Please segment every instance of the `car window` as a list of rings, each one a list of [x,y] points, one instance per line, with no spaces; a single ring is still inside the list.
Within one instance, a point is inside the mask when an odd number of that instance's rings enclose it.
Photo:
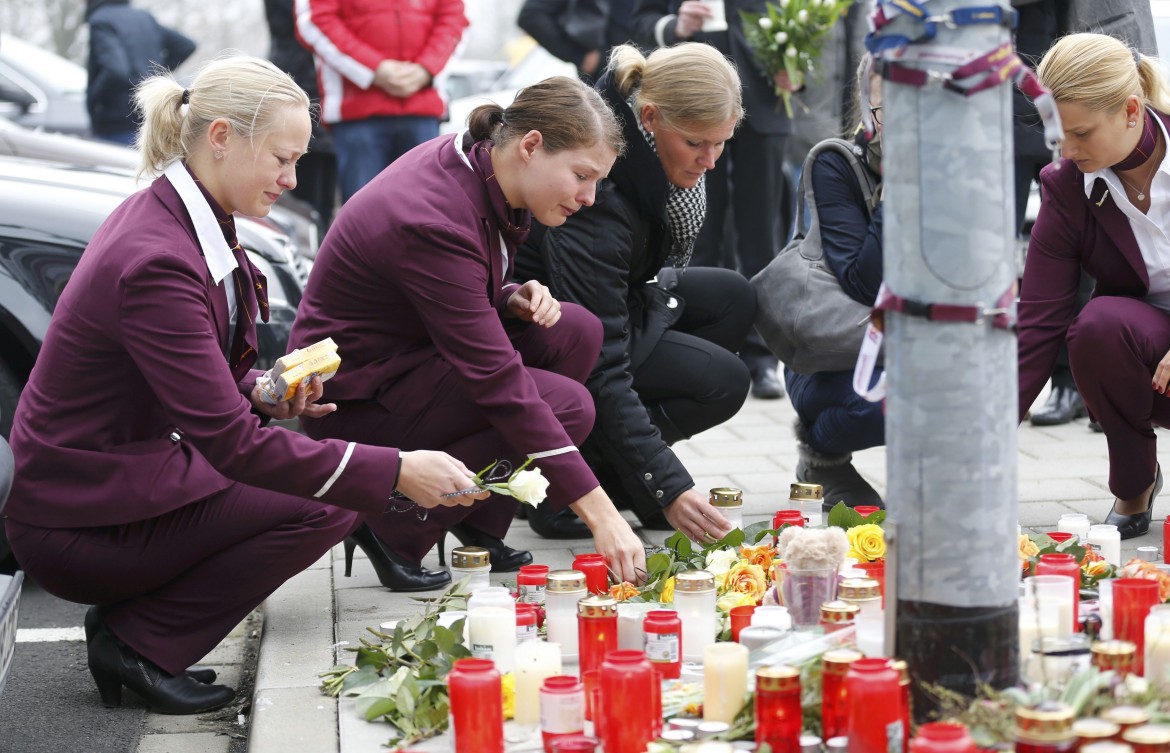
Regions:
[[[43,85],[48,86],[63,94],[85,96],[88,73],[85,68],[51,52],[8,35],[4,35],[0,41],[0,57],[8,61],[10,65],[20,70]]]
[[[53,309],[80,258],[82,250],[76,246],[60,245],[45,241],[0,236],[0,267],[18,283],[25,291],[48,311]]]

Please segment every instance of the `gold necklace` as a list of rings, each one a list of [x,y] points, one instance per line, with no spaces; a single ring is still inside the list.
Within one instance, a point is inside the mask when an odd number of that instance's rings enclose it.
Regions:
[[[1119,173],[1115,173],[1119,179],[1123,182],[1123,184],[1136,192],[1136,199],[1143,202],[1146,198],[1146,192],[1152,184],[1152,179],[1159,169],[1159,165],[1155,164],[1154,168],[1150,171],[1147,177],[1144,189],[1140,189],[1128,181]],[[1159,143],[1150,159],[1153,160],[1157,155],[1161,144]]]

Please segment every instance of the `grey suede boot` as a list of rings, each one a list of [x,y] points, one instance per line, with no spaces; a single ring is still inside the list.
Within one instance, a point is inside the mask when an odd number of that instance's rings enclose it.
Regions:
[[[852,464],[852,455],[828,455],[814,450],[807,442],[807,429],[798,419],[793,426],[798,440],[799,459],[796,470],[797,482],[821,484],[823,491],[823,511],[828,512],[839,502],[843,501],[847,506],[874,505],[884,509],[884,504],[879,494],[860,474]]]

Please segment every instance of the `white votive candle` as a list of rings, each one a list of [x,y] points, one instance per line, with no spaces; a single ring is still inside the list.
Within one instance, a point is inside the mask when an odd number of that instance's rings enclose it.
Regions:
[[[1087,515],[1082,513],[1066,513],[1061,515],[1057,523],[1056,530],[1073,534],[1077,536],[1080,542],[1086,542],[1090,529],[1090,522]]]
[[[781,630],[790,630],[792,626],[791,617],[786,606],[764,605],[756,608],[753,612],[750,619],[750,626],[756,627],[761,626],[775,627]]]
[[[515,604],[506,588],[501,586],[493,586],[476,591],[468,599],[468,619],[467,632],[469,648],[474,657],[491,659],[501,674],[512,671],[516,646],[516,615]]]
[[[518,645],[515,651],[515,723],[522,725],[537,725],[540,720],[540,688],[546,678],[562,674],[562,659],[559,645],[538,640],[531,640]]]
[[[1045,636],[1055,636],[1058,631],[1058,616],[1054,611],[1038,611],[1034,597],[1020,597],[1019,604],[1019,641],[1021,665],[1026,665],[1033,652],[1036,639]]]
[[[1167,675],[1170,670],[1170,603],[1152,606],[1144,622],[1144,677],[1150,681],[1165,686],[1170,679]]]
[[[1116,526],[1105,524],[1090,525],[1087,540],[1102,556],[1108,563],[1118,568],[1121,564],[1121,554],[1120,535]]]
[[[1104,579],[1097,582],[1098,592],[1098,612],[1101,620],[1100,631],[1100,640],[1113,640],[1113,579]]]
[[[643,623],[648,605],[635,603],[619,603],[617,607],[618,623],[618,649],[642,651],[644,647],[643,630]]]
[[[731,723],[743,706],[747,686],[749,649],[737,643],[720,642],[707,645],[703,653],[704,691],[703,714],[704,720]]]

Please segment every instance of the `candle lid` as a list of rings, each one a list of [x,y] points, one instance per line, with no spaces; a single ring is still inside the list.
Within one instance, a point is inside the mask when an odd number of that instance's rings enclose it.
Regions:
[[[721,734],[727,733],[730,729],[730,724],[718,721],[702,721],[695,729],[697,736],[701,739]]]
[[[550,571],[550,566],[541,564],[530,564],[521,566],[519,570],[519,575],[544,579]]]
[[[798,669],[785,665],[775,665],[777,666],[762,667],[757,670],[756,677],[756,686],[757,690],[784,692],[800,690],[800,673]]]
[[[821,484],[805,483],[792,483],[790,487],[790,499],[801,499],[818,500],[823,499],[823,490]]]
[[[850,666],[853,662],[863,658],[863,654],[857,650],[851,649],[834,649],[823,654],[824,671],[833,674],[845,674]]]
[[[681,729],[695,731],[702,722],[702,720],[693,718],[684,718],[676,717],[669,720],[669,727],[673,729]]]
[[[585,574],[577,570],[556,570],[547,574],[546,592],[573,592],[584,591],[586,587],[586,579]]]
[[[911,684],[911,679],[908,667],[908,663],[904,660],[898,659],[890,660],[890,667],[899,673],[899,684],[903,686]]]
[[[869,601],[881,599],[880,584],[876,579],[866,577],[864,578],[846,578],[838,585],[838,597],[844,601]]]
[[[1046,742],[1063,741],[1070,739],[1072,734],[1071,728],[1075,713],[1072,707],[1062,703],[1052,702],[1033,707],[1018,707],[1015,712],[1015,735],[1018,741]]]
[[[1081,740],[1108,740],[1119,733],[1120,727],[1115,723],[1098,718],[1077,719],[1073,724],[1072,729],[1075,735]]]
[[[663,731],[658,737],[669,742],[676,743],[690,742],[695,739],[696,735],[694,731],[690,729],[672,728]]]
[[[1131,656],[1136,654],[1136,644],[1132,642],[1118,639],[1099,641],[1093,643],[1091,647],[1091,651],[1095,656],[1108,657],[1122,657]]]
[[[488,550],[480,547],[466,546],[462,546],[451,549],[451,566],[457,568],[474,568],[490,566],[490,554]]]
[[[1137,556],[1141,559],[1152,562],[1158,560],[1158,548],[1154,546],[1141,546],[1136,548]]]
[[[607,595],[596,594],[581,599],[578,603],[578,614],[582,617],[616,617],[617,613],[617,600],[612,597]]]
[[[848,737],[844,736],[839,736],[830,738],[824,742],[826,750],[833,751],[842,751],[847,749],[848,745]]]
[[[698,592],[714,590],[715,586],[715,580],[713,574],[705,570],[689,570],[678,573],[675,577],[675,588],[676,592]]]
[[[1147,724],[1127,729],[1122,735],[1123,742],[1147,745],[1163,745],[1170,744],[1170,726],[1151,724]]]
[[[717,507],[736,507],[742,505],[742,490],[730,487],[719,487],[710,490],[710,505]]]
[[[1125,727],[1144,724],[1150,721],[1150,714],[1143,708],[1135,706],[1125,705],[1121,705],[1109,709],[1099,715],[1104,719]]]
[[[822,604],[820,610],[820,621],[826,623],[835,623],[852,622],[860,610],[859,606],[839,600],[827,602]]]

